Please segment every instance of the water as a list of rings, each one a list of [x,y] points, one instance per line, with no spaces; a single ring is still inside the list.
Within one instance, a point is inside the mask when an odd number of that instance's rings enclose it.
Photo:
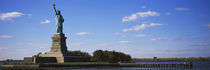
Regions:
[[[59,68],[55,70],[196,70],[196,69],[192,69],[182,68],[142,68],[130,67],[132,68],[125,67],[122,67],[118,68],[85,68],[73,69],[69,68],[65,69],[60,68],[60,69]],[[40,69],[43,70],[51,70],[53,69],[49,69],[45,68],[46,69]],[[197,69],[198,70],[210,70],[208,69]]]
[[[0,62],[0,68],[1,66],[2,64],[4,64]],[[2,69],[0,69],[0,70],[1,70]]]
[[[183,62],[135,62],[138,63],[185,63]]]
[[[40,70],[56,70],[54,69],[59,70],[210,70],[210,61],[196,61],[194,62],[193,63],[193,68],[145,68],[131,67],[117,67],[103,68],[73,68],[75,69],[69,68],[40,68]],[[169,63],[182,63],[180,62],[166,62]],[[145,62],[147,63],[152,63],[154,62]],[[166,63],[164,62],[157,62],[160,63]],[[136,62],[138,63],[142,63],[142,62]],[[1,65],[3,63],[0,63],[0,67]],[[144,63],[145,63],[144,61],[143,64]]]

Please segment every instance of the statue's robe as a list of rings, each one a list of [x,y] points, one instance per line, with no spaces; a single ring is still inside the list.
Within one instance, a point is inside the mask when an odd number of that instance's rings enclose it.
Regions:
[[[62,24],[64,21],[64,19],[61,14],[56,14],[56,25],[57,33],[63,33],[63,28]]]

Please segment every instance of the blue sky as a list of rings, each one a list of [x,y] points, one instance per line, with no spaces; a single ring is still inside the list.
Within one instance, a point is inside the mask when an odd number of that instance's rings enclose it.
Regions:
[[[94,51],[99,49],[106,50],[113,50],[123,52],[129,54],[134,58],[151,58],[155,56],[160,58],[175,57],[209,57],[210,51],[210,17],[209,0],[55,0],[0,0],[0,60],[7,59],[23,59],[23,57],[27,57],[35,55],[39,52],[45,53],[49,51],[51,46],[51,38],[56,31],[55,24],[55,14],[53,8],[53,2],[57,3],[56,4],[56,8],[60,10],[65,20],[63,24],[64,32],[67,38],[67,44],[68,50],[79,50],[87,52],[91,54]]]

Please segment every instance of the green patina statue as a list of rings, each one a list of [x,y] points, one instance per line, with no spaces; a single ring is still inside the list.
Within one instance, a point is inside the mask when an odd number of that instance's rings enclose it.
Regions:
[[[53,7],[55,12],[56,18],[56,29],[58,34],[63,34],[63,28],[62,24],[64,21],[64,19],[61,14],[60,10],[56,10],[55,6],[55,2],[53,5]]]

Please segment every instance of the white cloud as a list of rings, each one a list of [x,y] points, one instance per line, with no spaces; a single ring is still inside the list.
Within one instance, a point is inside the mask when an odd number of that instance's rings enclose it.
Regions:
[[[152,23],[148,24],[142,23],[144,24],[134,26],[130,28],[125,29],[121,30],[124,32],[133,31],[137,31],[141,30],[152,27],[158,26],[162,26],[164,24]]]
[[[0,48],[0,50],[7,50],[9,48]]]
[[[148,35],[144,34],[137,34],[134,36],[139,37],[144,37]]]
[[[130,41],[119,41],[119,43],[128,44],[134,43]]]
[[[147,7],[145,6],[141,6],[141,9],[145,9]]]
[[[13,20],[11,19],[19,17],[25,14],[22,13],[20,12],[7,12],[9,13],[4,13],[0,14],[0,19],[4,21],[5,20]]]
[[[153,16],[159,16],[161,15],[157,12],[148,11],[146,12],[139,12],[129,15],[131,16],[126,16],[122,18],[122,22],[126,22],[135,20],[139,18],[143,18]]]
[[[52,22],[50,20],[46,20],[39,23],[43,24],[46,24]]]
[[[175,8],[175,10],[180,11],[186,11],[191,9],[188,8]]]
[[[174,40],[172,38],[162,37],[163,38],[160,37],[158,38],[154,38],[150,40],[154,41],[158,41],[167,40],[167,41]]]
[[[4,35],[0,36],[0,38],[12,38],[12,36],[10,35]]]
[[[77,35],[79,36],[91,34],[87,32],[79,32],[74,35]]]

